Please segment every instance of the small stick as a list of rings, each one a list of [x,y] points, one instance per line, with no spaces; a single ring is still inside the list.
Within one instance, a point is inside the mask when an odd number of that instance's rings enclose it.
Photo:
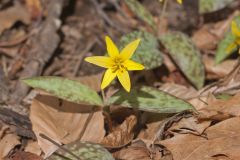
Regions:
[[[85,123],[84,124],[84,125],[79,137],[79,140],[81,140],[85,132],[87,127],[93,116],[94,112],[94,110],[92,110],[91,113],[90,112]]]
[[[162,10],[160,16],[160,20],[162,20],[166,12],[166,11],[168,0],[164,0],[164,2]]]
[[[41,133],[40,132],[39,136],[44,139],[47,140],[55,145],[64,151],[68,153],[74,157],[78,160],[83,160],[80,158],[76,155],[70,151],[59,144],[50,138],[45,135]]]

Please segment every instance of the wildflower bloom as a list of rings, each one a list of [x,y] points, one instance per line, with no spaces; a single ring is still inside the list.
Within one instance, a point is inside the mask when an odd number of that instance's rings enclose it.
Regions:
[[[180,4],[182,4],[182,0],[175,0]],[[163,0],[160,0],[161,3]]]
[[[232,21],[231,25],[231,29],[232,33],[235,37],[234,42],[227,47],[227,53],[231,53],[231,51],[232,51],[239,46],[240,46],[240,28],[235,21]]]
[[[107,50],[109,57],[101,56],[97,56],[89,57],[85,58],[85,61],[97,65],[101,67],[107,68],[102,81],[101,88],[102,89],[106,88],[111,82],[113,80],[114,80],[116,76],[124,88],[125,90],[129,92],[131,87],[130,76],[129,78],[128,70],[143,70],[144,66],[131,60],[130,59],[137,48],[139,44],[140,40],[140,39],[135,40],[130,43],[120,52],[112,40],[107,36],[106,37],[106,42]]]

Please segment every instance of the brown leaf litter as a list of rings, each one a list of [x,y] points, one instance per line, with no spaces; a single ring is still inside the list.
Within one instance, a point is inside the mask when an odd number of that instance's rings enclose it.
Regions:
[[[45,154],[45,157],[47,157],[53,153],[58,147],[40,136],[38,135],[41,133],[52,139],[54,141],[60,144],[67,144],[73,142],[77,140],[88,141],[98,143],[102,140],[105,134],[104,123],[104,118],[101,111],[95,111],[87,125],[86,129],[84,129],[85,124],[90,114],[91,107],[84,106],[69,102],[60,100],[54,97],[48,96],[38,95],[33,101],[31,106],[30,117],[31,123],[32,121],[33,130],[37,137],[38,143],[42,150]],[[82,131],[84,133],[82,136]]]

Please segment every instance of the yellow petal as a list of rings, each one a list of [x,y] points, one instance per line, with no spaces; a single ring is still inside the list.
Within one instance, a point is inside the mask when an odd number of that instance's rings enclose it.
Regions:
[[[116,72],[114,74],[111,69],[107,69],[107,70],[104,75],[101,86],[101,89],[103,89],[107,87],[112,81],[116,76],[117,75]]]
[[[139,44],[140,40],[141,39],[136,39],[138,40],[133,41],[126,46],[121,52],[120,55],[123,60],[130,59],[137,48]]]
[[[235,41],[238,46],[240,46],[240,37],[237,37]]]
[[[105,39],[106,41],[107,51],[110,57],[115,57],[119,55],[119,51],[115,44],[114,43],[111,39],[110,37],[106,36]]]
[[[178,0],[176,1],[180,4],[182,4],[182,0]]]
[[[94,57],[89,57],[85,58],[85,62],[86,61],[93,64],[100,66],[100,67],[109,68],[112,66],[112,61],[110,57],[98,56],[92,56]]]
[[[127,68],[127,70],[143,70],[144,68],[145,67],[141,64],[135,62],[131,60],[127,60],[124,62],[124,66],[128,67]]]
[[[237,49],[237,45],[234,43],[233,43],[229,45],[226,50],[227,54],[230,54],[236,47]]]
[[[117,72],[117,76],[124,89],[128,92],[130,92],[131,84],[129,75],[127,71],[125,69],[123,72],[119,71]]]
[[[240,37],[240,29],[235,21],[232,21],[231,25],[231,29],[233,34],[238,37]]]

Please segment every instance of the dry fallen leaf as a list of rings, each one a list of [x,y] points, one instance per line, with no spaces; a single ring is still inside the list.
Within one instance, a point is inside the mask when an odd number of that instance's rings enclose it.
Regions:
[[[10,134],[6,134],[5,136],[1,138],[0,143],[0,158],[2,159],[6,156],[7,156],[10,151],[17,145],[21,144],[20,142],[20,138],[15,134],[11,133]]]
[[[103,74],[102,72],[94,75],[86,76],[78,77],[76,80],[80,81],[81,83],[88,86],[94,90],[99,92],[100,90],[101,92],[101,87],[100,89]]]
[[[7,156],[12,149],[14,149],[14,147],[20,144],[21,144],[20,141],[20,137],[16,135],[15,130],[15,128],[11,126],[10,126],[5,123],[1,121],[0,122],[0,159],[2,159]]]
[[[14,6],[0,12],[0,35],[4,30],[9,28],[13,26],[17,21],[20,21],[26,24],[29,24],[30,22],[30,16],[26,8],[19,3],[20,2],[16,2],[15,4],[14,2]]]
[[[237,62],[237,60],[228,60],[224,61],[221,63],[216,65],[213,57],[203,56],[203,60],[206,70],[207,75],[207,79],[218,79],[222,78],[228,74],[235,66]]]
[[[240,94],[238,94],[227,100],[222,100],[216,99],[208,102],[208,105],[205,105],[205,107],[199,110],[199,114],[200,113],[198,118],[201,119],[219,120],[217,121],[223,120],[232,117],[236,116],[240,116]]]
[[[43,8],[40,0],[25,0],[26,6],[32,18],[32,19],[36,19],[42,16],[43,12]]]
[[[108,148],[118,148],[123,146],[129,143],[130,143],[134,136],[134,128],[137,123],[137,119],[136,116],[132,115],[127,118],[126,119],[122,124],[114,129],[113,128],[113,132],[109,134],[102,140],[101,144],[107,147]]]
[[[207,121],[201,122],[203,123],[198,122],[197,118],[193,117],[189,117],[187,118],[183,118],[177,123],[173,124],[173,125],[169,130],[169,131],[173,131],[179,133],[191,133],[195,135],[200,135],[204,132],[206,128],[210,126],[211,122],[212,121]]]
[[[37,142],[38,141],[29,140],[24,150],[26,152],[34,153],[35,154],[40,156],[41,154],[41,149]]]
[[[49,96],[45,96],[41,95],[36,97],[33,101],[31,107],[30,115],[30,119],[32,123],[33,130],[37,137],[38,143],[45,154],[45,157],[49,156],[52,153],[58,148],[50,142],[40,137],[39,134],[42,133],[56,142],[60,144],[67,144],[74,141],[79,140],[88,141],[98,143],[102,140],[105,134],[104,125],[104,118],[101,111],[95,112],[90,120],[84,133],[81,138],[81,133],[83,132],[85,123],[90,115],[90,111],[92,110],[91,106],[85,106],[61,100],[57,98]]]
[[[19,152],[17,152],[10,158],[8,159],[11,160],[44,160],[39,156],[32,153],[26,152],[17,151]]]
[[[193,88],[187,87],[182,85],[171,83],[167,83],[163,84],[160,88],[159,86],[159,89],[168,93],[182,99],[187,100],[193,97],[197,97],[198,96],[198,92]]]
[[[179,160],[214,160],[214,156],[215,157],[219,155],[221,156],[223,155],[231,159],[235,160],[240,159],[240,153],[239,155],[240,145],[239,147],[240,139],[240,117],[236,117],[221,122],[214,125],[206,129],[204,137],[192,135],[193,134],[179,134],[169,139],[164,140],[159,142],[161,144],[165,146],[172,154],[174,159]]]
[[[217,44],[219,40],[219,38],[217,36],[210,32],[210,30],[211,26],[209,25],[204,25],[201,29],[197,30],[198,31],[194,33],[192,37],[192,40],[196,46],[200,49],[205,50],[210,50],[215,49]]]
[[[206,24],[201,28],[194,33],[192,37],[192,39],[196,46],[202,50],[211,50],[215,49],[217,45],[220,40],[229,29],[233,17],[239,15],[239,12],[237,11],[232,14],[232,15],[228,17],[228,19],[218,22],[214,24]]]
[[[115,153],[114,152],[114,156],[116,159],[127,160],[151,160],[150,155],[150,153],[146,147],[137,147],[131,146],[127,148],[125,148],[123,149]]]

